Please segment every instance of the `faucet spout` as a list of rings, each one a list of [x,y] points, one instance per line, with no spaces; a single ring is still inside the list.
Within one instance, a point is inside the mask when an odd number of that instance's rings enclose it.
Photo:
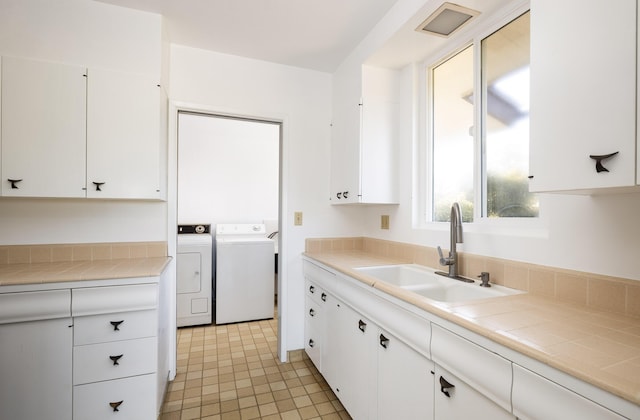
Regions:
[[[458,258],[456,246],[457,243],[463,243],[463,239],[462,220],[460,208],[458,203],[454,202],[451,208],[450,219],[450,248],[448,258],[444,258],[441,248],[438,246],[438,251],[440,258],[440,264],[449,268],[447,276],[454,278],[459,278],[458,267]]]

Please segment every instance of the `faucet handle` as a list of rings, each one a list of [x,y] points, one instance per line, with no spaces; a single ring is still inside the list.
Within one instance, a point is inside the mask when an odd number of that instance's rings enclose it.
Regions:
[[[440,259],[439,260],[440,265],[446,266],[447,265],[451,265],[450,259],[443,256],[443,254],[442,250],[440,246],[438,246],[437,249],[439,256]]]

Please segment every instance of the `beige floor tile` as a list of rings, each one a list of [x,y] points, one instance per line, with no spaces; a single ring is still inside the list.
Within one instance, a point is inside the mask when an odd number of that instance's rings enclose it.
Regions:
[[[283,364],[278,360],[277,345],[277,320],[269,320],[219,326],[184,328],[178,330],[177,376],[175,380],[169,384],[160,420],[197,419],[215,420],[256,419],[273,420],[326,419],[346,419],[350,418],[327,384],[303,350],[289,352],[289,362]]]

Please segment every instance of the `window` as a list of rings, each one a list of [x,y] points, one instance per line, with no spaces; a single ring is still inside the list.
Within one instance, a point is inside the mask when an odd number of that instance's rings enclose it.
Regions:
[[[451,203],[458,202],[461,206],[463,221],[469,222],[477,218],[538,217],[538,204],[536,196],[528,192],[529,100],[529,13],[527,12],[478,42],[477,46],[471,45],[430,69],[432,162],[432,221],[449,221]]]

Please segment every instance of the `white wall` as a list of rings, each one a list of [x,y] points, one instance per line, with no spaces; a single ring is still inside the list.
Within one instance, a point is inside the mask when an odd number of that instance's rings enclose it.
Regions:
[[[0,55],[18,56],[158,76],[166,65],[168,50],[164,41],[162,16],[85,0],[3,0],[0,4]],[[0,244],[29,244],[91,242],[158,241],[166,240],[166,202],[142,202],[0,198]]]
[[[353,235],[362,233],[357,209],[340,209],[329,207],[329,151],[331,92],[331,74],[301,69],[176,45],[171,46],[171,86],[170,97],[178,109],[199,109],[211,112],[275,120],[283,122],[281,213],[281,239],[284,245],[281,249],[280,283],[284,289],[279,292],[279,310],[287,314],[286,325],[281,326],[280,333],[283,337],[285,350],[303,348],[304,296],[301,257],[305,238],[334,235]],[[294,211],[303,211],[304,225],[293,226]]]
[[[280,124],[219,117],[209,115],[181,113],[179,117],[178,132],[178,224],[206,223],[213,225],[220,223],[261,223],[266,220],[278,220]]]

